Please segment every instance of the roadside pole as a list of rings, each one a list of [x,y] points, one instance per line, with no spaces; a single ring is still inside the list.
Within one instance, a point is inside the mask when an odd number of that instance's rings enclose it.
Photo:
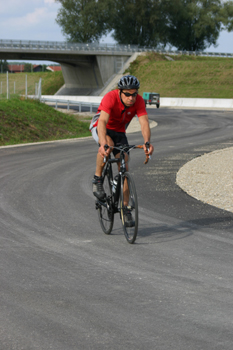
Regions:
[[[25,99],[27,99],[27,73],[25,76]]]
[[[7,100],[9,97],[9,84],[8,75],[8,71],[6,72],[7,86]]]
[[[38,97],[39,101],[41,101],[41,97],[42,91],[41,92],[42,88],[42,78],[39,79],[38,93]]]

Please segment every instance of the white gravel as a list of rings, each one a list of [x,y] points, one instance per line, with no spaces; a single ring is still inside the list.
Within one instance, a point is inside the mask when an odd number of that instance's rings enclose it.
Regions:
[[[233,147],[215,151],[196,158],[184,165],[177,173],[176,182],[187,194],[203,202],[228,211],[233,212]]]

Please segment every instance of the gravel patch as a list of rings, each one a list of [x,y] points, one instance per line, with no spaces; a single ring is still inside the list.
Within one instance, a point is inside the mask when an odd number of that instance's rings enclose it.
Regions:
[[[177,185],[189,195],[203,202],[228,211],[233,212],[233,147],[215,151],[196,158],[184,165],[177,173],[176,180]]]
[[[136,132],[141,131],[141,129],[138,117],[134,117],[130,123],[127,129],[127,132],[125,133],[132,133]],[[149,120],[150,126],[150,128],[153,128],[157,126],[157,123],[155,121]]]

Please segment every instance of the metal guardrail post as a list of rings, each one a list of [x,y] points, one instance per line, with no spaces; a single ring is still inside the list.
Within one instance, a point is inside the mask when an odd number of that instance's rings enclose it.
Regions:
[[[81,112],[81,102],[79,102],[79,112]]]

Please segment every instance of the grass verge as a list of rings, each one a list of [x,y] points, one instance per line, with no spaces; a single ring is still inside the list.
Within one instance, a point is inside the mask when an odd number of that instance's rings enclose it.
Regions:
[[[12,99],[8,100],[2,100],[0,103],[0,146],[24,143],[47,141],[70,138],[76,138],[88,136],[92,136],[89,130],[89,123],[80,121],[75,117],[60,112],[44,104],[34,100],[29,100]]]

